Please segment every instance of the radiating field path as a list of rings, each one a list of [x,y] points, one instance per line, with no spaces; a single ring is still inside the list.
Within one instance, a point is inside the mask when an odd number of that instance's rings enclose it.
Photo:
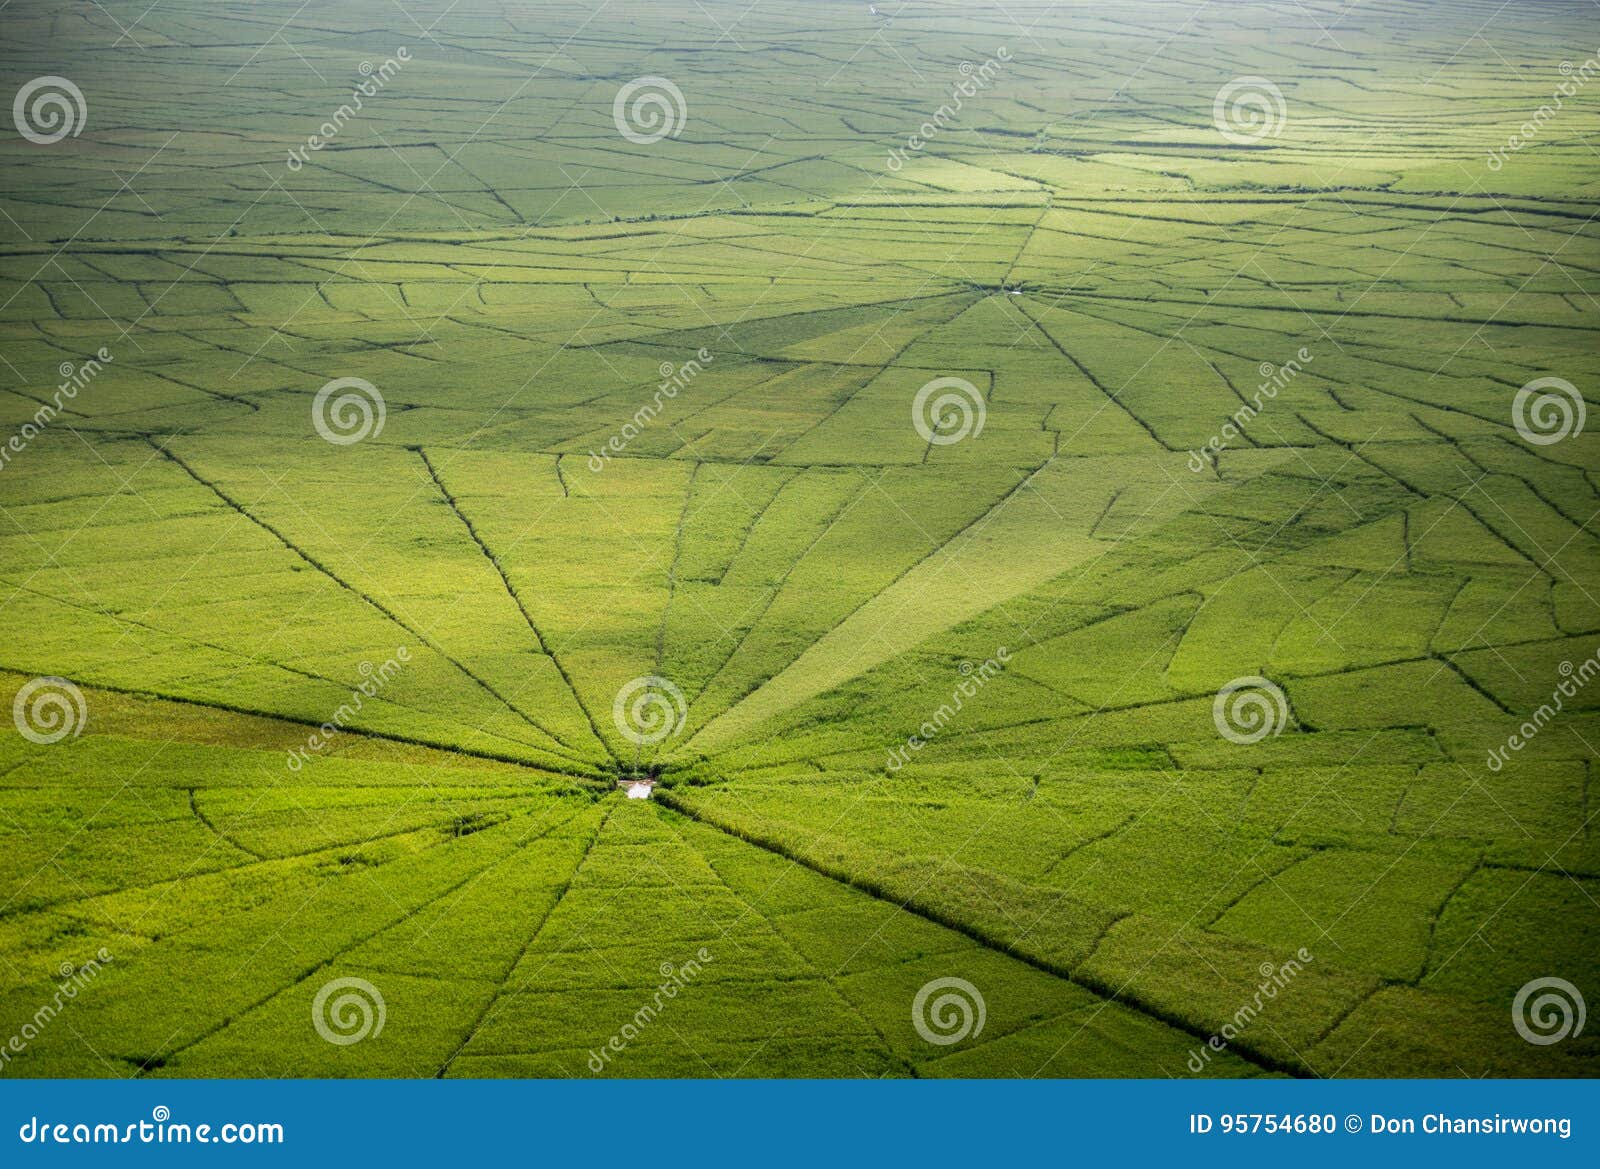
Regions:
[[[74,125],[54,141],[25,119],[0,136],[0,677],[18,702],[0,745],[0,1036],[9,1074],[36,1076],[1595,1076],[1595,1031],[1530,1042],[1518,993],[1555,978],[1571,1006],[1600,1002],[1600,684],[1600,162],[1587,4],[1146,0],[790,6],[747,2],[338,4],[325,10],[112,0],[80,10],[16,0],[0,12],[5,87],[64,76]],[[36,1024],[63,977],[85,983],[66,1011]],[[655,104],[617,100],[637,80]]]

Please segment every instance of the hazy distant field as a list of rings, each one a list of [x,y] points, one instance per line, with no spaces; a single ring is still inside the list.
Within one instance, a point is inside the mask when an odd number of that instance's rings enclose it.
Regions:
[[[984,3],[700,0],[578,4],[12,0],[0,17],[0,437],[0,697],[18,696],[0,743],[0,1066],[13,1076],[1597,1076],[1600,1070],[1600,899],[1600,527],[1600,242],[1600,22],[1585,2]],[[617,781],[655,780],[653,799],[628,799]]]

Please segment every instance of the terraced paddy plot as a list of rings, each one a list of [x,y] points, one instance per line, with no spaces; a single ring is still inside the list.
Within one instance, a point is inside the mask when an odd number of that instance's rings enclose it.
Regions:
[[[1595,438],[1600,186],[1587,5],[1197,2],[826,5],[707,3],[249,5],[109,1],[82,11],[12,0],[0,55],[7,90],[55,78],[68,126],[18,105],[0,179],[0,698],[16,697],[0,750],[0,1065],[21,1076],[1591,1076],[1600,1073],[1600,863],[1593,778],[1600,735],[1600,446]]]

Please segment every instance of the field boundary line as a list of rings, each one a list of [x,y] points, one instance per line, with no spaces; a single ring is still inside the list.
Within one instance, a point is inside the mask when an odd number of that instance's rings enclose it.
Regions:
[[[938,913],[910,898],[903,904],[873,884],[859,880],[806,857],[778,841],[732,829],[683,804],[668,789],[659,790],[656,797],[673,810],[732,837],[775,854],[835,882],[842,884],[929,922],[962,935],[991,950],[1086,990],[1101,1000],[1103,1006],[1114,1002],[1145,1017],[1205,1042],[1212,1034],[1201,1026],[1127,992],[1127,988],[1113,989],[1107,982],[1089,975],[1069,973],[1064,967],[1008,948],[1005,943],[975,926]],[[1236,1043],[1235,1050],[1242,1058],[1264,1070],[1281,1072],[1299,1078],[1306,1078],[1307,1070],[1258,1051],[1245,1051]]]

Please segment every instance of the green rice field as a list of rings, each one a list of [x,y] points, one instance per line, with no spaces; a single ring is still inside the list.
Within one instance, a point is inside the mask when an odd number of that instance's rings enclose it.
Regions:
[[[1600,20],[1578,0],[886,1],[358,0],[339,4],[10,0],[0,16],[0,364],[0,816],[0,1077],[1571,1077],[1600,1075],[1600,802]]]

